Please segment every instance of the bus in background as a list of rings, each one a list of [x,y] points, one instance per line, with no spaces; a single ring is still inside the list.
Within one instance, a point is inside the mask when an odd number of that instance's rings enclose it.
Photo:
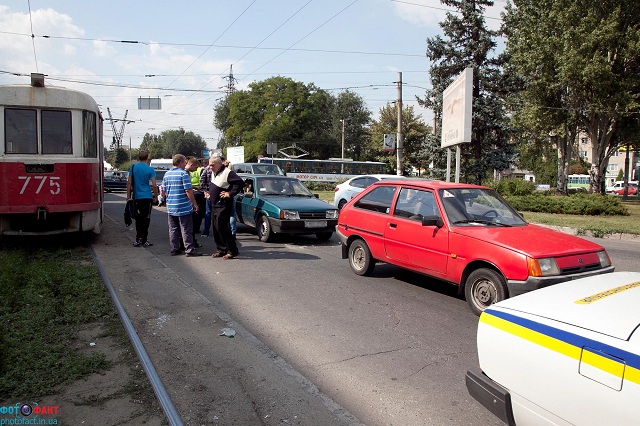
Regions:
[[[568,176],[567,189],[572,189],[582,191],[589,191],[589,175],[583,174],[572,174]]]
[[[0,85],[0,211],[0,235],[44,235],[88,231],[99,234],[103,223],[103,119],[96,101],[86,93],[59,87],[46,87],[43,74],[31,74],[31,85]]]
[[[386,163],[381,162],[359,161],[355,161],[348,159],[336,159],[332,158],[325,160],[282,158],[270,158],[262,157],[258,159],[258,163],[272,163],[277,165],[290,177],[294,177],[301,181],[306,182],[312,181],[316,182],[333,183],[351,178],[358,175],[377,174],[385,174]]]

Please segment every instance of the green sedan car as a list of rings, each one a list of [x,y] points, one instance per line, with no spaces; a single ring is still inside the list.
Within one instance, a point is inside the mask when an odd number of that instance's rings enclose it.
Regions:
[[[315,234],[319,240],[325,241],[331,238],[337,224],[338,211],[334,206],[317,198],[297,179],[284,176],[262,175],[241,175],[245,181],[245,185],[243,193],[236,196],[236,212],[239,222],[255,228],[259,239],[264,242],[271,241],[276,234]]]

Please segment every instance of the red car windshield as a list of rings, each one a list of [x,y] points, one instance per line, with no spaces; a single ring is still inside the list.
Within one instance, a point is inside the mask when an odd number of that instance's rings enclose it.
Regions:
[[[457,188],[453,189],[441,189],[439,193],[441,200],[450,222],[455,225],[458,224],[489,224],[513,226],[524,225],[527,223],[496,191],[490,189],[476,188]]]

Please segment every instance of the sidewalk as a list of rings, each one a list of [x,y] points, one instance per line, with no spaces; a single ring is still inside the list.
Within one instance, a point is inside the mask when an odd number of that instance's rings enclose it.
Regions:
[[[195,258],[180,258],[186,264],[178,273],[170,268],[150,250],[132,247],[131,233],[119,224],[107,218],[101,235],[94,244],[94,250],[139,336],[184,424],[189,425],[274,425],[283,423],[301,425],[335,425],[358,424],[357,420],[322,393],[277,355],[211,303],[188,284],[204,278],[217,279],[199,267],[190,267]],[[237,334],[232,338],[219,335],[223,328],[232,328]]]

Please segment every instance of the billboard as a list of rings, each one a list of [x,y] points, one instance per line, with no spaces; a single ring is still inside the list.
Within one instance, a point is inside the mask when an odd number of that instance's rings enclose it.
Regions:
[[[227,155],[226,159],[230,161],[230,163],[234,164],[237,163],[243,163],[244,161],[244,146],[238,146],[236,147],[227,147]]]
[[[472,124],[472,103],[473,81],[473,68],[466,68],[456,79],[443,93],[442,130],[441,147],[443,148],[465,143],[471,142]]]
[[[393,151],[395,150],[396,140],[396,135],[394,134],[384,134],[383,141],[383,150],[386,151]]]

